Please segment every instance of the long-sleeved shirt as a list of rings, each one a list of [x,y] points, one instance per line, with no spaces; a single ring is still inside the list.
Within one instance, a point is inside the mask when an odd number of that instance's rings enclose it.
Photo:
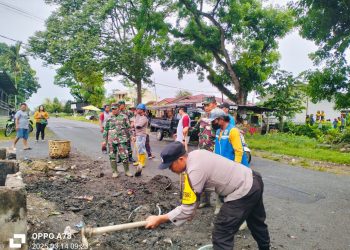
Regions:
[[[225,202],[236,200],[245,196],[251,189],[253,182],[252,170],[243,165],[206,150],[196,150],[189,153],[187,158],[186,171],[194,192],[195,191],[199,195],[204,189],[215,190],[216,193],[224,197]],[[185,205],[183,204],[168,213],[169,219],[176,225],[180,225],[192,218],[197,207],[197,203],[190,205]]]
[[[145,115],[141,116],[142,115],[136,115],[134,123],[135,130],[136,132],[136,136],[147,136],[147,133],[148,119]]]
[[[40,123],[42,119],[47,120],[49,117],[48,113],[45,111],[36,111],[34,114],[34,118],[36,122],[36,123]]]

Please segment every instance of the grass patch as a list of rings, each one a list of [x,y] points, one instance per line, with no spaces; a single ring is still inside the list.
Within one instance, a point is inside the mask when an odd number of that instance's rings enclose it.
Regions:
[[[314,139],[309,138],[304,136],[298,136],[287,134],[269,134],[267,135],[246,135],[246,139],[248,144],[251,149],[261,150],[278,154],[299,157],[319,161],[330,162],[340,164],[345,164],[350,165],[350,160],[349,153],[343,153],[339,151],[328,148],[320,147],[319,143]],[[318,171],[322,171],[321,169]]]
[[[86,117],[82,116],[60,116],[60,118],[68,119],[70,120],[79,121],[91,123],[96,124],[97,124],[98,126],[99,122],[98,120],[88,120],[84,118]]]
[[[0,129],[0,141],[6,141],[13,140],[15,138],[16,134],[14,131],[9,137],[6,137],[5,134],[5,129]]]

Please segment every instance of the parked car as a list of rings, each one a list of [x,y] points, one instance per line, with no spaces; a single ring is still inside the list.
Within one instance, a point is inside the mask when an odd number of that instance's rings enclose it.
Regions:
[[[159,107],[151,108],[151,111],[156,112],[162,111],[163,115],[162,117],[154,117],[150,118],[150,128],[151,132],[156,132],[156,136],[157,140],[161,141],[164,137],[167,138],[172,138],[176,133],[177,128],[180,118],[178,112],[179,107],[176,106],[172,107]],[[197,108],[188,108],[187,113],[191,120],[191,127],[195,126],[203,111]],[[198,135],[190,135],[190,141],[198,140]],[[170,116],[167,114],[171,114]]]

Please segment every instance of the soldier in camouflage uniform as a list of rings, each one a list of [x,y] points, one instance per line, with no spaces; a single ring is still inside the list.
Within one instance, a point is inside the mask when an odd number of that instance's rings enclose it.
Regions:
[[[194,133],[198,133],[199,141],[198,148],[201,149],[207,150],[211,152],[214,152],[215,141],[215,137],[216,135],[215,130],[212,129],[211,122],[209,119],[210,110],[209,109],[209,105],[206,103],[204,103],[204,108],[205,114],[203,114],[197,123],[194,128]]]
[[[130,125],[130,120],[134,117],[134,113],[126,109],[125,105],[125,101],[123,100],[118,101],[120,112],[128,117],[129,123]],[[127,144],[129,155],[129,161],[134,163],[136,161],[133,158],[131,143],[130,137]]]
[[[133,175],[129,172],[128,151],[127,143],[130,137],[130,124],[127,117],[125,115],[121,114],[117,104],[112,104],[112,114],[110,118],[106,122],[103,135],[106,145],[108,145],[109,155],[111,166],[113,173],[113,178],[117,178],[119,174],[118,172],[116,158],[117,160],[117,155],[121,160],[124,167],[125,175],[130,177]]]

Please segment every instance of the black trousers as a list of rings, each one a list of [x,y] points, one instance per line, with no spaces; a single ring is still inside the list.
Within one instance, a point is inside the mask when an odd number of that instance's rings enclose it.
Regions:
[[[153,156],[152,155],[150,144],[150,138],[148,134],[147,134],[146,138],[146,142],[145,145],[148,156],[149,157]]]
[[[45,136],[45,130],[46,124],[36,123],[36,140],[39,140],[39,136],[41,133],[41,139],[44,140]]]
[[[212,236],[213,238],[213,247],[217,250],[232,250],[234,245],[234,236],[243,222],[246,221],[251,234],[258,244],[260,250],[265,250],[270,249],[270,239],[267,225],[265,223],[266,215],[263,203],[263,191],[264,185],[260,174],[253,171],[253,184],[251,189],[248,194],[240,199],[224,203],[219,213],[214,222],[214,228]]]

